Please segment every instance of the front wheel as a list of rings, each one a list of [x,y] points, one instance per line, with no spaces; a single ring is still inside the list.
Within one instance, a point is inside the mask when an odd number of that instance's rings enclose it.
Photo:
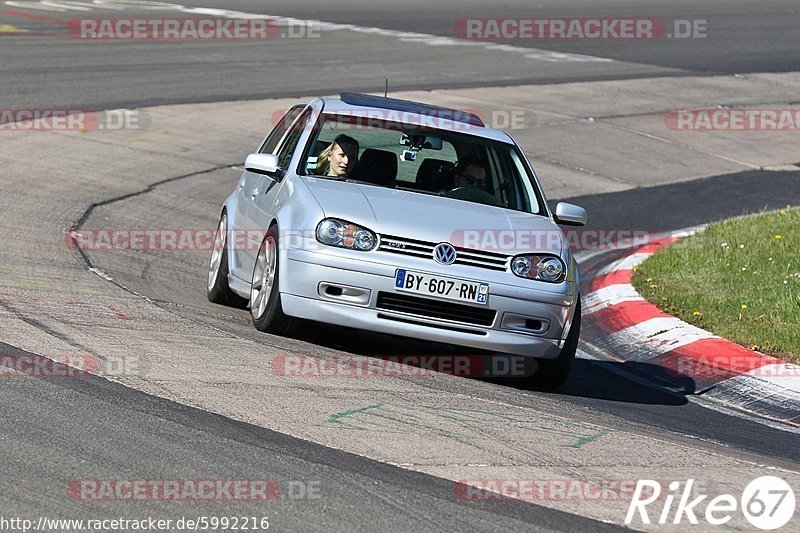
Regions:
[[[278,233],[277,226],[273,225],[269,229],[259,249],[256,259],[252,278],[250,296],[251,316],[254,326],[260,331],[280,335],[287,335],[296,329],[298,319],[283,314],[278,283],[279,277],[279,262]]]
[[[581,307],[579,295],[574,314],[573,322],[571,326],[570,331],[558,357],[551,360],[537,359],[538,367],[535,373],[530,379],[530,384],[535,388],[542,390],[554,390],[559,388],[564,382],[568,375],[577,350],[581,324]]]

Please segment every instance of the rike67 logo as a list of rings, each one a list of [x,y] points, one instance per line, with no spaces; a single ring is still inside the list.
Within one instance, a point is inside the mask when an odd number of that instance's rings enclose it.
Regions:
[[[650,512],[655,512],[652,521],[658,524],[681,524],[687,521],[694,526],[700,524],[698,518],[704,519],[707,524],[715,526],[725,525],[732,520],[735,514],[741,512],[749,523],[756,528],[763,530],[776,530],[789,523],[795,512],[795,495],[790,485],[780,478],[773,476],[762,476],[752,481],[746,486],[739,499],[729,494],[718,495],[707,501],[710,495],[701,493],[697,495],[693,493],[694,480],[689,478],[681,488],[681,481],[672,481],[668,486],[668,490],[665,495],[660,482],[652,480],[638,480],[625,520],[625,525],[631,525],[638,518],[642,524],[652,524]],[[663,507],[659,510],[649,506],[663,498]]]

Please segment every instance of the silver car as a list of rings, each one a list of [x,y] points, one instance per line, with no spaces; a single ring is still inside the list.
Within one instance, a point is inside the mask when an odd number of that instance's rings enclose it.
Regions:
[[[248,155],[241,179],[223,205],[208,272],[208,299],[219,304],[248,304],[257,330],[286,335],[303,319],[535,358],[537,362],[532,384],[544,388],[558,388],[566,377],[577,348],[580,325],[579,271],[560,225],[584,225],[587,213],[580,207],[560,202],[552,213],[529,162],[511,136],[489,128],[474,114],[403,100],[343,92],[340,99],[317,99],[290,109],[254,154]]]

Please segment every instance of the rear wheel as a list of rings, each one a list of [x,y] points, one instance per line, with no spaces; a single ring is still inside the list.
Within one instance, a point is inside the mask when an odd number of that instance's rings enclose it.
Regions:
[[[260,331],[280,335],[285,335],[294,331],[299,321],[295,318],[287,316],[283,313],[278,285],[279,275],[278,231],[277,226],[273,225],[269,229],[259,249],[255,262],[252,280],[250,297],[251,315],[255,327]]]
[[[243,307],[246,301],[231,290],[228,284],[228,265],[227,242],[228,231],[227,230],[227,215],[224,211],[219,222],[209,263],[207,289],[207,297],[209,301],[219,304],[238,307]]]
[[[581,311],[580,296],[578,300],[576,307],[572,324],[567,338],[559,356],[555,359],[537,359],[538,367],[535,373],[530,379],[530,384],[535,388],[542,390],[554,390],[559,388],[564,382],[568,375],[577,350],[581,324]]]

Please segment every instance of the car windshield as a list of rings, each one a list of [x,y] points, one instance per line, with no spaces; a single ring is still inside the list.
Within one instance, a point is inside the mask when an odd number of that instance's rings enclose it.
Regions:
[[[317,124],[305,150],[299,173],[364,183],[424,194],[445,196],[461,200],[536,214],[544,214],[541,199],[534,181],[523,163],[522,156],[514,145],[464,133],[370,118],[359,115],[323,114]],[[351,161],[346,165],[339,160],[339,165],[332,169],[330,163],[333,142],[338,138],[344,146],[338,152],[349,152]],[[466,124],[463,129],[474,127]]]

